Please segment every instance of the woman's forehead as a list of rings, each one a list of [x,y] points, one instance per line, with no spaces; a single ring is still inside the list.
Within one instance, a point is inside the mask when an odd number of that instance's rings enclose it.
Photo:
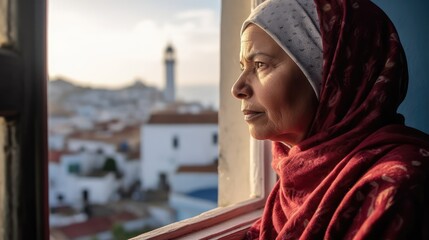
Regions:
[[[241,37],[241,42],[251,41],[255,39],[256,38],[260,38],[265,35],[269,37],[267,33],[264,32],[261,28],[256,25],[252,24],[249,24],[245,29],[242,34]]]
[[[282,51],[280,47],[270,36],[257,26],[252,24],[247,27],[243,33],[241,37],[241,51],[240,55],[246,54],[247,55],[253,55],[257,53],[264,53],[270,55],[275,52]]]

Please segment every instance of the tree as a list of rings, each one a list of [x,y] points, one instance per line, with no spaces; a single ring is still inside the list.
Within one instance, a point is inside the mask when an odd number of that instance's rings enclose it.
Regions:
[[[112,172],[117,173],[117,168],[116,161],[115,159],[111,157],[107,157],[104,163],[102,170],[108,172]]]

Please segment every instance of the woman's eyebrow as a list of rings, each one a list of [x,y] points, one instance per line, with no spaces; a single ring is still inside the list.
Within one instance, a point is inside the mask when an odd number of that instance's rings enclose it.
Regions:
[[[248,61],[253,61],[255,57],[259,56],[260,55],[267,57],[271,59],[274,58],[274,57],[266,53],[262,52],[253,52],[255,53],[250,53],[249,55],[244,57],[245,60]]]

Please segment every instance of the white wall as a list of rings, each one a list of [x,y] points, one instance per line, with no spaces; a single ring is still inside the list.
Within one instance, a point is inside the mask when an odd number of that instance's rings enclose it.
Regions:
[[[128,189],[135,181],[139,180],[140,176],[140,168],[141,162],[136,160],[132,160],[134,161],[127,161],[124,163],[122,171],[123,171],[123,177],[121,180],[121,185],[126,189]]]
[[[114,144],[104,143],[106,142],[95,141],[80,139],[72,139],[72,138],[68,140],[68,150],[77,152],[81,150],[83,148],[86,150],[84,151],[96,153],[98,149],[102,149],[104,155],[112,155],[116,153],[116,147]]]
[[[217,188],[218,184],[218,173],[179,173],[177,174],[172,174],[171,179],[171,188],[172,192],[186,193],[204,188],[208,188],[212,187]]]
[[[176,168],[181,165],[207,165],[212,163],[218,156],[218,145],[212,143],[212,135],[217,133],[218,129],[216,124],[177,124],[165,125],[147,124],[141,127],[141,157],[142,167],[141,171],[142,187],[144,190],[157,188],[159,175],[162,171],[170,174],[176,171]],[[173,148],[173,137],[178,136],[178,149]]]
[[[192,217],[217,207],[217,203],[209,201],[188,196],[184,194],[172,193],[169,196],[169,200],[170,206],[176,209],[176,221],[178,221]]]
[[[65,146],[65,135],[63,134],[56,134],[50,133],[48,139],[48,148],[51,150],[63,150]]]
[[[113,174],[110,173],[103,177],[91,177],[71,176],[67,177],[65,183],[62,187],[61,191],[63,194],[65,202],[75,206],[81,206],[83,202],[83,196],[82,194],[84,190],[87,190],[89,194],[89,203],[103,204],[107,203],[115,195],[118,188],[118,184]]]
[[[91,203],[104,204],[109,202],[116,193],[118,189],[119,185],[113,173],[110,173],[104,177],[81,177],[77,179],[75,183],[77,186],[77,192],[76,196],[82,197],[82,192],[86,189],[89,193],[89,202]]]
[[[104,164],[104,159],[106,158],[102,155],[88,153],[82,152],[84,153],[68,154],[64,154],[61,158],[61,164],[62,174],[67,175],[69,174],[69,166],[72,164],[78,164],[80,169],[80,173],[78,174],[87,174],[93,170],[97,168],[101,168],[102,164]]]
[[[82,203],[82,193],[84,189],[88,190],[91,203],[105,203],[109,201],[116,192],[119,186],[119,184],[113,172],[101,177],[92,177],[82,176],[96,169],[101,168],[105,160],[105,156],[96,154],[86,153],[79,153],[77,154],[67,154],[62,156],[60,164],[58,166],[52,163],[49,164],[49,179],[54,182],[54,186],[51,186],[49,196],[50,202],[50,206],[57,206],[61,203],[57,201],[59,193],[63,196],[63,200],[62,204],[70,204],[79,207]],[[80,172],[78,175],[69,173],[69,166],[72,164],[79,164]]]
[[[57,197],[58,192],[58,188],[62,187],[61,186],[60,184],[61,182],[60,178],[62,177],[61,171],[61,167],[59,163],[49,162],[48,166],[49,180],[49,206],[58,206],[59,204]]]
[[[148,211],[150,215],[154,225],[163,226],[171,223],[176,221],[174,210],[169,207],[165,206],[159,206],[152,205],[148,206]]]

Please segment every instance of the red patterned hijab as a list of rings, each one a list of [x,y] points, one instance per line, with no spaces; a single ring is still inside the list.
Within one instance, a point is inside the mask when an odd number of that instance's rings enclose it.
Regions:
[[[272,164],[279,178],[267,201],[262,218],[256,222],[247,234],[247,239],[429,239],[429,137],[420,131],[404,126],[402,117],[396,111],[406,94],[408,78],[406,59],[395,28],[386,15],[376,6],[368,0],[315,0],[317,7],[323,44],[323,76],[318,109],[310,132],[307,138],[290,149],[279,143],[274,143],[273,152],[274,156]]]

